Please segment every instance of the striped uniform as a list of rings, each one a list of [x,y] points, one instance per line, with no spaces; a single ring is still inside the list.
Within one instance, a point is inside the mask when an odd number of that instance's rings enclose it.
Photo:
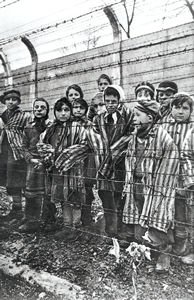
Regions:
[[[63,151],[63,155],[56,162],[56,166],[61,170],[68,170],[77,160],[81,160],[85,158],[92,152],[95,154],[95,158],[96,170],[99,170],[104,162],[105,159],[111,150],[111,145],[113,145],[125,134],[126,134],[130,127],[132,118],[132,114],[130,110],[126,110],[123,106],[123,110],[117,112],[117,123],[111,127],[112,134],[109,136],[106,130],[108,126],[104,118],[106,113],[97,116],[94,121],[94,128],[88,127],[85,132],[85,135],[80,144],[81,145],[75,145]],[[98,184],[99,189],[111,190],[115,190],[115,180],[105,180],[99,179]]]
[[[2,131],[2,136],[0,140],[4,141],[3,140],[5,133],[6,133],[9,144],[12,150],[15,161],[23,158],[23,153],[21,148],[23,137],[23,132],[24,128],[30,120],[30,116],[28,113],[24,112],[19,107],[11,114],[8,113],[8,110],[4,111],[1,117],[4,123],[4,128]]]
[[[193,128],[188,131],[183,144],[183,148],[181,152],[181,156],[183,163],[183,170],[184,182],[184,186],[188,188],[189,187],[193,185],[194,185],[194,128]]]
[[[28,113],[24,112],[18,107],[13,111],[9,112],[11,111],[5,110],[1,117],[3,121],[3,127],[1,131],[0,138],[0,150],[1,148],[0,155],[0,185],[7,187],[8,192],[12,195],[18,194],[25,185],[26,173],[26,165],[23,156],[22,146],[23,134],[24,127],[25,127],[30,119],[30,115]]]
[[[174,224],[174,214],[175,188],[177,180],[177,176],[179,171],[179,160],[177,154],[177,148],[172,139],[166,131],[159,126],[151,129],[146,140],[144,156],[142,163],[142,172],[143,176],[142,180],[144,188],[144,202],[141,214],[139,214],[134,197],[133,184],[134,180],[133,177],[136,165],[136,159],[135,155],[136,147],[136,134],[131,135],[129,142],[125,160],[126,174],[124,192],[123,192],[126,197],[123,213],[123,222],[127,224],[139,224],[143,227],[153,227],[167,233],[168,229],[173,228]]]
[[[78,191],[84,193],[83,165],[83,164],[76,161],[74,167],[69,169],[65,172],[61,169],[60,169],[57,163],[63,161],[64,153],[66,148],[78,143],[83,138],[85,130],[83,126],[79,122],[75,121],[71,122],[69,121],[62,125],[61,123],[53,122],[55,123],[43,133],[40,138],[41,142],[52,145],[55,151],[54,154],[54,163],[52,187],[51,193],[53,202],[60,202],[63,198],[67,201],[70,189]],[[79,202],[79,199],[76,200]]]

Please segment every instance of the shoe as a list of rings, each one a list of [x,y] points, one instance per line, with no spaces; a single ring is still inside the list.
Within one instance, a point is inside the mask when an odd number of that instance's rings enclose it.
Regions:
[[[60,225],[56,222],[51,222],[53,223],[46,223],[46,224],[44,223],[42,224],[41,229],[43,232],[52,232],[60,229]]]
[[[157,261],[156,265],[155,270],[157,273],[168,273],[170,269],[170,256],[169,252],[170,253],[172,249],[171,245],[169,245],[163,250],[161,251],[164,252],[160,254]]]
[[[66,240],[70,231],[70,228],[65,228],[59,231],[54,234],[54,239],[57,240]]]
[[[187,265],[194,265],[194,253],[191,253],[182,257],[181,258],[182,263],[186,264]]]
[[[3,215],[3,220],[6,222],[10,222],[17,221],[21,220],[23,216],[23,213],[21,209],[12,209],[9,214],[8,214],[4,216]]]
[[[187,239],[180,238],[176,238],[175,243],[173,246],[173,253],[179,256],[185,256],[189,254],[190,250],[189,244]]]
[[[35,221],[37,222],[33,221],[29,221],[19,227],[19,231],[25,233],[33,233],[38,231],[39,229],[40,231],[40,226],[39,222]]]

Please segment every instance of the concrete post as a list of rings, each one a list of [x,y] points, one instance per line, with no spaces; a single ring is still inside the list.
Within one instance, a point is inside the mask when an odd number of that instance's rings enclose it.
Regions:
[[[30,102],[33,102],[36,97],[37,99],[38,95],[38,56],[34,46],[33,45],[29,39],[25,37],[22,37],[21,40],[26,46],[28,49],[30,53],[32,62],[30,76],[30,90],[29,94]]]
[[[118,75],[114,74],[119,78],[119,83],[117,84],[123,85],[123,77],[122,58],[122,34],[120,26],[119,21],[112,7],[111,6],[107,6],[103,10],[109,20],[110,24],[112,28],[113,34],[113,42],[119,42],[120,44],[120,50],[118,56],[117,54],[113,54],[113,61],[114,61],[118,60],[119,66],[118,71]]]
[[[1,60],[5,75],[5,87],[8,87],[13,85],[13,79],[10,65],[8,61],[7,57],[4,53],[2,49],[0,49],[0,60]]]

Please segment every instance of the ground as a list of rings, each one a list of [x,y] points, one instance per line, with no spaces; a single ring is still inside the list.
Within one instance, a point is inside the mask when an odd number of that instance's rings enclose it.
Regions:
[[[54,232],[40,232],[36,234],[22,234],[18,232],[16,223],[12,225],[1,227],[0,238],[0,254],[11,255],[17,265],[27,264],[31,269],[39,271],[43,270],[49,273],[65,279],[74,284],[77,284],[81,289],[77,299],[92,300],[126,300],[133,299],[134,291],[132,280],[132,269],[129,261],[121,259],[121,263],[116,263],[116,258],[108,253],[111,247],[106,238],[103,240],[94,235],[90,235],[85,232],[73,240],[69,241],[61,240],[57,242],[54,238]],[[183,265],[178,258],[172,256],[171,269],[169,274],[158,274],[154,271],[155,255],[153,253],[151,262],[145,260],[138,270],[136,282],[137,282],[137,300],[172,299],[192,300],[194,296],[194,284],[193,267]],[[44,290],[41,286],[35,285],[31,285],[23,280],[19,277],[9,277],[0,271],[0,289],[1,287],[0,299],[7,300],[21,300],[25,299],[32,300],[38,299],[53,300],[67,299],[63,296],[58,296]],[[125,256],[125,251],[126,247],[121,247],[121,254]]]

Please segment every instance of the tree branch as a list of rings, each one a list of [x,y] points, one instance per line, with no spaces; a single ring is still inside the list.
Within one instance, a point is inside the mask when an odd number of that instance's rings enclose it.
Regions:
[[[189,0],[185,0],[186,4],[185,4],[189,9],[192,15],[193,20],[194,18],[194,11],[193,4],[194,2],[192,1],[191,3]]]

